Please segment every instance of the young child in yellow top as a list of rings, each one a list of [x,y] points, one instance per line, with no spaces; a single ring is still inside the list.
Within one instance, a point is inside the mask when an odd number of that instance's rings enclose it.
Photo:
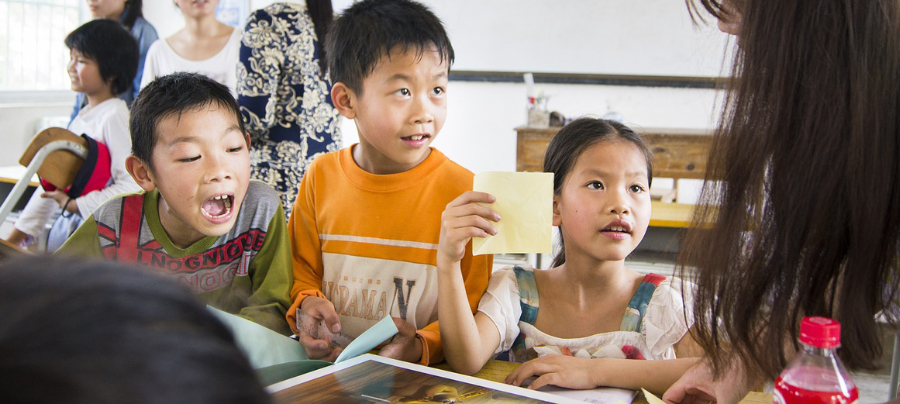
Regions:
[[[506,381],[518,385],[537,375],[529,387],[536,388],[549,384],[578,389],[608,386],[634,389],[645,388],[660,395],[698,360],[686,357],[700,353],[689,333],[693,286],[687,282],[654,274],[643,275],[626,268],[624,260],[638,245],[648,227],[651,209],[649,191],[652,174],[650,150],[630,128],[613,121],[583,118],[566,125],[552,140],[545,154],[544,170],[554,174],[553,224],[560,229],[562,248],[549,271],[518,267],[496,271],[473,319],[458,267],[470,237],[488,237],[495,233],[492,223],[502,220],[489,206],[495,198],[485,193],[467,191],[449,205],[443,215],[438,255],[440,324],[448,363],[459,372],[474,374],[495,354],[508,351],[510,361],[526,362],[509,376]]]
[[[332,347],[329,338],[318,338],[296,324],[295,309],[324,324],[331,330],[355,337],[386,316],[392,316],[401,332],[380,349],[380,355],[426,364],[443,360],[437,320],[437,279],[436,260],[440,226],[440,213],[451,200],[472,186],[473,174],[430,146],[446,119],[446,90],[453,50],[439,19],[424,6],[409,0],[362,1],[348,8],[332,25],[326,43],[329,70],[335,83],[331,95],[340,114],[355,121],[361,143],[317,158],[306,172],[288,225],[293,247],[294,284],[290,296],[295,300],[287,316],[311,359],[334,359],[341,349]],[[472,311],[488,284],[493,257],[472,257],[471,246],[464,246],[459,273],[465,284],[464,297]]]

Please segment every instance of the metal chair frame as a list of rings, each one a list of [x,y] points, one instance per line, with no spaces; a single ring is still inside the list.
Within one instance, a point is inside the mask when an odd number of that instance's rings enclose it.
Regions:
[[[83,159],[87,159],[88,151],[85,147],[72,141],[64,140],[57,140],[48,143],[39,149],[32,160],[27,167],[24,175],[14,186],[7,197],[0,206],[0,223],[3,223],[26,190],[32,177],[33,177],[48,156],[55,151],[64,150],[68,151],[78,156]]]

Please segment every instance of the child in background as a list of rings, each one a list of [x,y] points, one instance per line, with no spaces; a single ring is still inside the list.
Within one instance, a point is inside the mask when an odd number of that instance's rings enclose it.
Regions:
[[[474,175],[429,146],[442,128],[446,115],[446,87],[454,53],[441,21],[422,4],[406,0],[376,0],[354,3],[334,23],[326,40],[326,54],[334,85],[331,96],[342,116],[355,121],[361,143],[316,158],[305,175],[288,225],[293,247],[294,284],[291,294],[293,305],[288,312],[288,323],[296,327],[295,310],[323,323],[331,330],[355,337],[390,314],[401,332],[379,351],[381,355],[428,365],[443,360],[437,317],[437,276],[435,259],[440,226],[440,213],[451,200],[472,186]],[[493,257],[471,255],[471,247],[464,247],[458,274],[465,283],[464,294],[472,310],[488,284]],[[341,349],[295,328],[310,358],[334,359]]]
[[[63,254],[98,257],[125,262],[138,262],[168,274],[190,288],[207,304],[250,320],[284,334],[290,333],[284,319],[291,283],[290,256],[283,211],[277,194],[267,185],[250,180],[248,142],[237,106],[226,87],[204,76],[191,73],[178,73],[159,78],[142,90],[134,104],[130,122],[134,153],[126,159],[127,169],[145,192],[117,197],[101,206],[59,250]]]
[[[536,375],[530,389],[550,384],[579,390],[603,386],[638,389],[642,387],[660,394],[696,362],[696,358],[678,359],[695,353],[695,345],[688,331],[693,324],[689,317],[692,286],[680,280],[654,274],[642,275],[625,267],[625,259],[643,239],[650,217],[651,152],[636,133],[618,122],[583,117],[565,126],[550,142],[544,160],[544,171],[554,173],[553,225],[559,226],[561,248],[550,270],[538,271],[524,267],[506,268],[495,272],[473,318],[458,267],[471,237],[488,237],[496,233],[491,223],[502,220],[489,206],[495,198],[485,193],[468,191],[449,204],[443,214],[438,254],[440,326],[447,362],[457,371],[474,374],[494,355],[509,350],[510,361],[525,362],[505,380],[517,386]]]
[[[47,247],[48,251],[54,251],[75,230],[82,220],[108,199],[119,194],[136,191],[138,187],[125,168],[125,161],[131,148],[128,126],[129,113],[126,102],[115,96],[129,89],[137,68],[138,58],[138,49],[134,38],[117,22],[109,20],[93,20],[76,29],[66,37],[65,42],[70,51],[70,59],[67,69],[73,90],[84,94],[87,103],[67,128],[77,135],[86,134],[107,147],[110,155],[110,182],[104,189],[93,191],[74,199],[70,198],[61,190],[45,192],[35,192],[16,222],[8,241],[15,244],[20,244],[41,234],[48,221],[62,208],[64,214],[53,225]]]
[[[154,43],[148,51],[140,88],[144,87],[155,78],[176,72],[192,72],[202,74],[228,87],[232,95],[236,97],[236,68],[239,58],[241,31],[216,20],[215,15],[218,0],[197,1],[191,0],[174,0],[175,5],[180,9],[186,26],[169,37]]]
[[[118,95],[130,107],[140,88],[141,80],[144,67],[144,63],[149,47],[159,38],[155,28],[142,16],[142,0],[86,0],[92,17],[96,19],[108,19],[119,22],[128,30],[138,43],[139,55],[137,72],[132,82],[129,90]],[[73,120],[84,105],[84,94],[78,93],[76,97],[76,103],[71,116]]]

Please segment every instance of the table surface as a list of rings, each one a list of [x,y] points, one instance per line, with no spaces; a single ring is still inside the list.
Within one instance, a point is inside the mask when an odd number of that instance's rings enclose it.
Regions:
[[[18,182],[24,175],[27,168],[22,166],[16,165],[18,166],[4,166],[0,167],[0,182],[10,183],[14,184]],[[34,186],[39,186],[39,180],[37,175],[34,175],[30,181],[29,185]]]
[[[502,383],[508,375],[520,365],[519,363],[495,360],[490,360],[482,369],[472,376],[483,379]],[[771,404],[773,401],[773,395],[760,392],[751,392],[745,398],[740,401],[740,404]],[[647,400],[640,393],[634,400],[633,404],[647,404]],[[449,366],[445,361],[435,367],[446,370],[451,370]]]
[[[684,228],[689,227],[695,205],[663,202],[657,201],[651,201],[652,208],[649,226],[661,227]]]

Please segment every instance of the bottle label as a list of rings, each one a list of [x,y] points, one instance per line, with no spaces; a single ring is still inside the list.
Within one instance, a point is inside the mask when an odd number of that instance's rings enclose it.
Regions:
[[[854,386],[846,393],[839,391],[815,391],[802,388],[783,382],[781,376],[775,381],[774,398],[774,404],[855,404],[858,399],[858,389]]]

